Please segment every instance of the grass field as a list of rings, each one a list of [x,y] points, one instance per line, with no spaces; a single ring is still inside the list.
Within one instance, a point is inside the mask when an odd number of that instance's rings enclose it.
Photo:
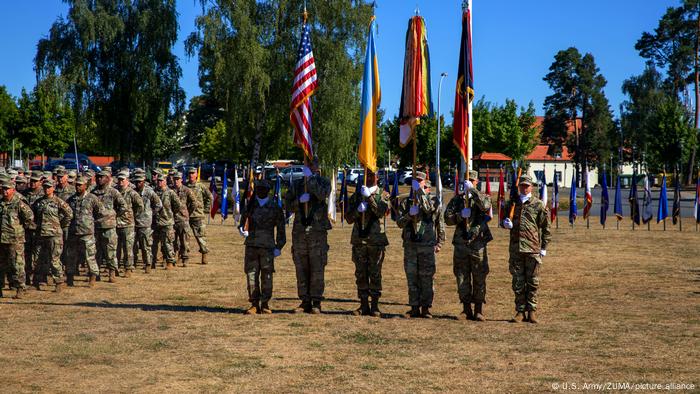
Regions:
[[[298,303],[289,244],[277,260],[272,315],[243,316],[247,297],[242,265],[243,242],[232,225],[208,227],[211,250],[210,264],[137,275],[113,285],[101,282],[95,290],[88,289],[84,277],[60,296],[48,291],[29,291],[23,300],[0,299],[2,383],[3,392],[216,392],[220,391],[271,392],[354,392],[477,391],[499,392],[550,391],[560,383],[668,383],[700,384],[700,234],[687,224],[684,232],[660,230],[659,226],[632,232],[625,221],[622,230],[578,227],[557,229],[542,268],[539,325],[506,323],[514,308],[507,263],[507,232],[497,229],[491,247],[485,324],[455,320],[460,310],[452,270],[452,248],[450,244],[438,255],[434,320],[402,318],[407,297],[399,230],[392,224],[389,229],[390,245],[384,265],[383,319],[350,316],[357,304],[349,242],[350,228],[339,226],[330,233],[330,261],[327,268],[325,313],[320,316],[290,314]]]

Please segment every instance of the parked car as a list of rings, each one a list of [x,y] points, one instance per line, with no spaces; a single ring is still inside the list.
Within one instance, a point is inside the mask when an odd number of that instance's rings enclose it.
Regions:
[[[81,170],[84,171],[90,169],[97,172],[102,169],[94,163],[87,155],[82,153],[77,153],[79,164],[80,162]],[[75,161],[75,153],[65,153],[62,159],[71,160]]]
[[[303,165],[293,165],[282,170],[280,174],[282,177],[282,182],[286,185],[290,185],[290,178],[292,182],[293,182],[304,177],[303,170]]]
[[[347,183],[352,185],[356,185],[357,183],[363,175],[365,171],[361,168],[352,168],[347,170],[346,169],[347,179]]]
[[[65,159],[51,159],[44,167],[43,171],[52,171],[58,166],[63,166],[67,170],[76,170],[79,168],[76,164],[75,159],[71,160]]]

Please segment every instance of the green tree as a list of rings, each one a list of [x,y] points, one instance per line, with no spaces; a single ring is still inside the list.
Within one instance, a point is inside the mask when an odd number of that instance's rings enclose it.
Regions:
[[[0,86],[0,151],[6,151],[11,149],[11,140],[14,133],[17,121],[17,113],[18,115],[17,105],[14,99],[7,91],[6,86]]]
[[[163,152],[163,142],[182,119],[184,94],[179,85],[181,70],[172,49],[177,39],[178,26],[175,0],[65,0],[70,6],[67,19],[59,18],[52,26],[47,37],[39,41],[35,63],[38,81],[57,76],[59,83],[67,87],[67,94],[75,114],[75,126],[80,136],[86,133],[95,133],[99,149],[105,153],[118,153],[124,159],[143,158],[150,161],[156,152]]]
[[[196,19],[197,30],[186,39],[186,48],[189,55],[199,57],[200,85],[205,96],[221,104],[227,129],[224,142],[233,148],[231,156],[247,157],[254,161],[267,157],[283,156],[301,159],[300,150],[293,147],[289,117],[289,103],[300,34],[304,0],[243,0],[234,2],[219,0],[202,0],[203,14]],[[322,4],[310,2],[308,22],[311,26],[311,37],[318,75],[319,87],[312,100],[313,110],[313,138],[315,151],[325,165],[332,166],[354,159],[359,125],[359,102],[362,65],[361,56],[365,46],[367,25],[372,13],[371,6],[362,1],[330,0]]]
[[[693,123],[696,133],[700,130],[700,0],[682,0],[679,7],[669,7],[659,21],[658,25],[653,32],[644,32],[635,47],[643,58],[647,59],[655,65],[666,70],[668,78],[667,82],[673,87],[673,92],[684,96],[687,102],[687,88],[690,83],[694,85],[695,101],[695,107]],[[691,183],[696,161],[697,146],[693,145],[688,160],[688,174],[687,183]],[[697,133],[694,140],[698,138]]]
[[[505,154],[517,160],[521,160],[533,150],[537,143],[537,134],[535,110],[533,102],[529,103],[528,109],[521,107],[518,113],[517,103],[513,100],[507,99],[505,104],[501,106],[496,106],[488,102],[482,97],[473,107],[474,132],[473,141],[475,154],[483,152],[496,152]]]

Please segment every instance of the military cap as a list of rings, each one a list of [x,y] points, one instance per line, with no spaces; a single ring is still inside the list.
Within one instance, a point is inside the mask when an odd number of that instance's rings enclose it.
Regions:
[[[426,180],[426,174],[424,172],[418,171],[415,174],[415,179],[420,181],[422,180]]]
[[[18,175],[15,180],[16,183],[19,184],[26,184],[27,182],[27,178],[25,176],[19,175]]]
[[[133,182],[138,182],[145,181],[145,176],[142,174],[135,174],[133,178]]]
[[[153,168],[151,171],[152,174],[154,175],[161,174],[163,173],[161,169],[159,168]]]
[[[104,168],[95,175],[100,176],[111,176],[111,171],[108,171],[107,168],[109,167],[106,167]]]
[[[11,177],[15,177],[19,174],[18,173],[15,169],[8,169],[7,171],[6,169],[6,174],[10,176]]]
[[[478,180],[478,173],[479,172],[472,170],[468,172],[468,179],[471,180]]]
[[[4,189],[11,189],[15,187],[15,182],[14,182],[10,179],[4,178],[0,183],[1,187]]]
[[[118,179],[127,179],[129,178],[129,174],[128,170],[126,171],[122,171],[118,173]]]
[[[33,171],[30,177],[30,181],[41,181],[43,177],[43,176],[42,172],[38,171]]]
[[[47,179],[43,181],[42,185],[45,189],[46,188],[54,187],[54,181],[50,179]]]
[[[43,178],[48,179],[50,179],[52,175],[53,174],[49,171],[44,171],[42,174]]]
[[[272,188],[271,182],[267,180],[263,179],[256,179],[254,182],[255,187],[260,187],[270,189]]]
[[[83,185],[87,183],[89,181],[82,175],[78,175],[75,180],[75,185]]]
[[[62,176],[66,174],[65,167],[61,165],[57,165],[53,170],[53,174],[58,176]]]
[[[170,169],[167,174],[169,176],[173,176],[178,173],[178,171],[174,169]]]
[[[68,174],[69,179],[75,179],[76,175],[77,177],[77,172],[74,170],[70,170],[69,169]]]
[[[178,172],[180,171],[176,171],[172,174],[169,174],[175,179],[182,179],[182,173]]]
[[[165,174],[161,173],[158,173],[157,180],[160,181],[165,181],[167,179]]]
[[[198,171],[197,168],[193,167],[190,167],[188,170],[188,174],[197,174]]]
[[[0,166],[0,174],[4,174],[6,171],[4,166]]]
[[[91,169],[87,169],[84,173],[85,176],[89,178],[93,178],[91,177],[95,176],[95,171]]]
[[[528,175],[522,175],[519,179],[519,184],[530,185],[534,184],[532,178]]]
[[[146,173],[145,170],[139,167],[138,167],[133,170],[133,174],[144,174]]]
[[[107,171],[111,176],[112,172],[112,167],[110,166],[106,166],[102,168],[103,171]]]

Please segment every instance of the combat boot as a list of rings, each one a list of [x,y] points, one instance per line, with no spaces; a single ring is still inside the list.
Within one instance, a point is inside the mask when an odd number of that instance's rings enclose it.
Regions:
[[[208,264],[208,255],[207,253],[203,253],[201,256],[201,264],[204,265]]]
[[[148,264],[147,263],[144,267],[144,273],[149,274],[150,274],[151,270],[151,266]]]
[[[417,306],[411,306],[411,310],[408,311],[405,315],[406,317],[411,318],[416,318],[420,317],[420,308]]]
[[[88,285],[90,288],[94,288],[96,284],[97,279],[97,275],[93,273],[90,273],[89,276],[89,280]]]
[[[115,270],[110,269],[109,272],[109,277],[108,282],[111,283],[115,283],[116,281],[116,274]]]
[[[124,276],[126,278],[130,278],[131,276],[131,274],[133,270],[131,269],[125,269]]]
[[[359,301],[361,301],[360,307],[354,311],[353,310],[353,315],[358,316],[364,316],[369,315],[371,311],[370,310],[369,302],[367,298],[363,298]]]
[[[67,274],[66,281],[67,286],[72,287],[74,286],[74,274]]]
[[[313,301],[311,311],[310,313],[313,314],[321,314],[321,302],[319,301]]]
[[[429,307],[422,307],[421,313],[421,317],[429,319],[432,319],[433,317],[429,309]]]
[[[526,317],[524,312],[520,311],[518,311],[509,321],[509,322],[514,323],[522,322],[526,322],[528,321]]]
[[[483,314],[483,309],[482,311],[483,304],[481,303],[475,303],[474,306],[474,320],[481,322],[482,322],[486,320]]]
[[[474,315],[472,311],[471,304],[469,303],[463,303],[463,310],[460,314],[459,318],[465,320],[472,320],[474,319]]]
[[[182,267],[187,267],[188,261],[188,259],[187,258],[183,258],[182,260],[181,258],[181,263]]]
[[[531,323],[536,324],[538,323],[538,319],[536,317],[536,312],[534,311],[529,311],[528,321]]]
[[[381,312],[378,306],[379,298],[380,297],[373,297],[371,302],[371,306],[370,315],[374,317],[381,317]]]
[[[169,270],[173,269],[175,264],[173,263],[167,262],[165,266],[166,271],[167,270]]]
[[[64,288],[65,287],[65,283],[61,282],[62,283],[56,283],[54,292],[57,293],[61,293],[61,292]]]
[[[250,306],[245,312],[246,315],[253,315],[258,313],[259,307],[257,302],[251,304],[251,308]]]
[[[269,306],[268,302],[263,302],[261,306],[260,314],[272,314],[272,311],[270,307]]]
[[[24,290],[22,287],[18,287],[16,291],[15,297],[14,295],[13,298],[15,299],[21,299],[23,298]]]
[[[294,313],[309,313],[311,310],[311,305],[309,302],[303,301],[299,306],[294,309]]]

